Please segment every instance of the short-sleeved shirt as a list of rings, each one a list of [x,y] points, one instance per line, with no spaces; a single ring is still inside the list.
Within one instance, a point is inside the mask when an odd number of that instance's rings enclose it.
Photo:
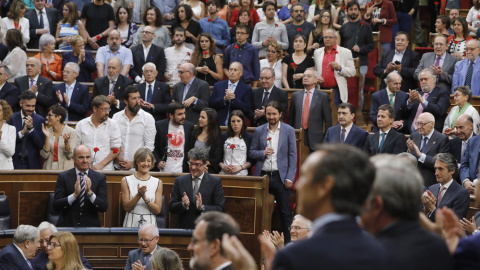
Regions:
[[[99,34],[108,29],[109,25],[109,21],[114,21],[115,17],[113,9],[111,5],[105,3],[102,5],[97,5],[93,3],[89,3],[84,6],[82,11],[81,18],[85,18],[86,22],[85,27],[91,38]],[[107,37],[105,36],[96,43],[100,46],[103,46],[107,44]]]
[[[96,55],[96,63],[100,62],[104,64],[104,74],[107,74],[107,63],[110,58],[115,57],[119,57],[122,61],[122,66],[127,64],[133,66],[133,59],[132,52],[131,50],[124,47],[125,46],[120,46],[119,50],[115,53],[111,51],[108,45],[99,48]]]

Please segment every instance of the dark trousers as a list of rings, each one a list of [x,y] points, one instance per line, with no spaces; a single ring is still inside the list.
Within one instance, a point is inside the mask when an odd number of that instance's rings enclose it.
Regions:
[[[290,233],[288,229],[292,222],[292,218],[291,216],[289,204],[290,190],[286,188],[279,175],[277,171],[271,175],[268,172],[266,173],[262,171],[262,176],[268,174],[269,176],[269,193],[274,195],[280,215],[281,220],[282,230],[284,237],[285,243],[290,243]]]

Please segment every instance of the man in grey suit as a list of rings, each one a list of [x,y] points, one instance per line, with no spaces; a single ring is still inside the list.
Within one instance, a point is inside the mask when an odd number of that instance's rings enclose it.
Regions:
[[[418,161],[418,168],[423,178],[425,187],[431,186],[436,183],[435,169],[434,166],[435,165],[434,156],[439,153],[449,153],[449,138],[434,129],[435,123],[435,117],[430,113],[423,113],[418,117],[417,124],[418,128],[416,132],[412,133],[410,137],[407,141],[408,152],[414,155]]]
[[[434,39],[434,52],[425,53],[422,57],[420,63],[414,73],[414,77],[418,80],[418,76],[423,69],[430,68],[433,70],[437,77],[437,86],[450,90],[451,89],[452,81],[453,74],[455,69],[455,65],[458,60],[459,59],[446,52],[448,45],[447,38],[441,34]]]
[[[129,252],[127,261],[125,266],[125,270],[134,270],[141,269],[150,270],[149,260],[155,251],[159,248],[158,243],[159,237],[159,233],[158,229],[155,225],[151,224],[146,224],[141,227],[138,232],[138,236],[137,241],[139,245],[139,248]]]
[[[208,83],[200,79],[196,78],[196,70],[194,65],[190,63],[183,63],[178,69],[178,73],[181,81],[175,84],[173,88],[173,100],[183,104],[186,109],[186,120],[195,124],[198,124],[199,116],[202,109],[208,106],[208,102],[210,98],[210,91]]]
[[[305,129],[305,145],[309,147],[311,153],[313,152],[316,144],[324,141],[324,133],[328,128],[332,126],[332,114],[328,95],[320,91],[315,89],[317,80],[318,78],[314,69],[310,68],[304,72],[303,79],[304,91],[297,91],[292,96],[288,120],[289,125],[297,129],[301,128]]]

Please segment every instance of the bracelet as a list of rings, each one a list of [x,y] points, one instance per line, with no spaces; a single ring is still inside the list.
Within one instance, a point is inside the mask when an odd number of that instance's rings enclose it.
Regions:
[[[151,201],[152,200],[148,200],[148,202],[145,202],[147,206]]]

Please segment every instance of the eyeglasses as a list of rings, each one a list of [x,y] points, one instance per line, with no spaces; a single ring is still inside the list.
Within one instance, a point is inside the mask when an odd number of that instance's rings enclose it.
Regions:
[[[472,51],[478,48],[468,47],[466,47],[465,50],[468,51]]]
[[[246,32],[236,32],[237,35],[242,35],[240,36],[244,35],[248,35],[247,34]]]
[[[293,230],[297,231],[305,229],[310,229],[308,228],[304,228],[297,226],[290,226],[287,228],[291,231],[295,231]]]
[[[141,34],[154,34],[154,33],[147,31],[142,31]]]
[[[156,237],[151,238],[153,239],[147,239],[137,238],[137,242],[140,243],[144,243],[142,242],[148,243],[154,240]]]
[[[273,50],[267,50],[267,53],[277,53],[277,51]]]
[[[333,39],[336,37],[334,36],[323,36],[324,39]]]
[[[46,117],[48,118],[54,116],[59,116],[56,114],[47,114]]]
[[[111,108],[109,107],[107,108],[97,108],[100,110],[104,112],[110,112],[111,110]]]
[[[204,165],[204,163],[193,163],[189,161],[187,161],[187,164],[190,166],[200,167]]]
[[[180,74],[180,75],[184,73],[190,72],[191,71],[186,71],[178,70],[178,74]]]
[[[62,246],[58,243],[54,242],[49,242],[47,243],[47,247],[49,246],[53,249],[57,248],[55,247],[60,247]]]
[[[260,80],[268,80],[274,77],[272,76],[268,77],[260,77]]]
[[[416,125],[422,127],[423,127],[428,124],[433,122],[431,121],[429,121],[424,123],[422,122],[415,122]]]

